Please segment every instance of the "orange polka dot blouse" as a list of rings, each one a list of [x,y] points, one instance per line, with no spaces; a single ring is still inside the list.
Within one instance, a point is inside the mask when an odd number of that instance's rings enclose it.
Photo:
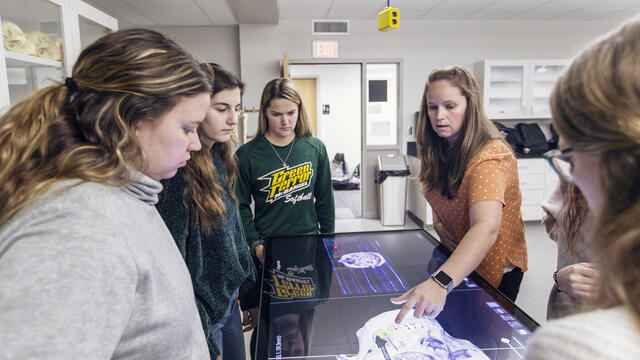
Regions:
[[[527,251],[524,233],[524,225],[520,209],[522,200],[517,169],[517,162],[513,154],[501,140],[492,140],[486,144],[479,154],[472,158],[467,166],[460,188],[455,198],[449,199],[438,190],[433,190],[427,194],[426,198],[443,225],[452,235],[455,242],[459,243],[470,228],[470,207],[479,202],[491,200],[499,201],[503,204],[502,221],[497,239],[485,258],[475,270],[493,286],[497,288],[501,281],[507,262],[518,267],[523,271],[527,271]]]

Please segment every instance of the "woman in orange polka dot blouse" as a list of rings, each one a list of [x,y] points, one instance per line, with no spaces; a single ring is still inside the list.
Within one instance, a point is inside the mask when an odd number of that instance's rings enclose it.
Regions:
[[[477,83],[468,70],[458,66],[436,69],[430,74],[424,89],[417,131],[417,140],[421,162],[420,178],[425,196],[434,211],[434,227],[444,245],[452,251],[452,256],[428,279],[391,302],[404,304],[395,322],[400,322],[407,312],[414,308],[416,317],[423,316],[436,317],[443,309],[448,291],[457,285],[474,270],[514,302],[527,265],[527,254],[523,222],[520,209],[521,197],[515,156],[496,128],[488,119],[484,113]]]

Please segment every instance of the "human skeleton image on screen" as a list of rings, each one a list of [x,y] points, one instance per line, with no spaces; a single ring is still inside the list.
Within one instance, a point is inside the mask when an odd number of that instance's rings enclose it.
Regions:
[[[466,340],[454,338],[444,330],[437,320],[426,317],[415,318],[410,312],[400,324],[395,324],[394,320],[400,309],[384,312],[368,320],[356,333],[358,339],[359,349],[357,355],[351,357],[342,355],[337,357],[338,360],[456,360],[490,360],[477,346]]]

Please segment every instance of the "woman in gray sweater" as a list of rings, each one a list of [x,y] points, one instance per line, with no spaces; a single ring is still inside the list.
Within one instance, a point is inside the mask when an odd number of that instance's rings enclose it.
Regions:
[[[154,206],[162,187],[159,180],[172,177],[200,147],[196,129],[205,117],[210,98],[210,85],[196,61],[178,45],[155,31],[132,29],[115,32],[99,39],[81,53],[66,83],[45,88],[12,107],[0,120],[0,359],[208,359],[209,355],[199,318],[187,269],[170,234]]]

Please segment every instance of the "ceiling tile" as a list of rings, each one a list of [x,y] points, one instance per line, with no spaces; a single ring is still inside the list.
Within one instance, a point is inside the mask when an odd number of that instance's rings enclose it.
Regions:
[[[434,7],[439,4],[443,0],[390,0],[390,6],[397,9],[401,10],[405,9],[406,10],[419,10],[426,11]],[[386,7],[386,1],[384,5]]]
[[[407,20],[418,20],[422,18],[422,15],[426,12],[422,10],[419,10],[399,9],[399,17],[400,21]]]
[[[605,15],[593,20],[608,21],[614,21],[621,22],[626,20],[629,19],[635,15],[634,13],[631,13],[627,11],[621,11],[619,12],[615,12]]]
[[[213,25],[211,21],[194,1],[190,0],[177,1],[171,0],[126,0],[128,4],[140,11],[145,13],[145,15],[152,19],[155,23],[169,26],[190,25],[196,26],[201,25]]]
[[[279,0],[279,9],[282,10],[328,10],[334,0]]]
[[[145,14],[144,10],[139,10],[131,6],[124,0],[92,0],[89,2],[96,5],[109,14],[119,19],[119,22],[125,22],[134,27],[137,26],[146,26],[163,25],[155,22]],[[125,24],[119,24],[119,28],[126,27]]]
[[[384,0],[334,0],[330,10],[350,10],[373,11],[378,12],[385,8],[388,1]],[[392,1],[393,5],[396,3]]]
[[[445,0],[433,9],[438,10],[448,11],[452,10],[467,11],[479,10],[486,6],[494,0]]]
[[[174,0],[86,0],[116,17],[121,22],[121,26],[186,25],[231,25],[239,22],[258,23],[265,12],[264,8],[258,5],[266,2],[278,4],[279,17],[284,20],[293,20],[318,18],[345,19],[376,19],[376,14],[387,5],[387,0],[184,0],[180,1]],[[400,9],[400,18],[404,20],[422,19],[491,20],[513,19],[518,20],[591,20],[614,21],[627,18],[640,11],[640,0],[390,0],[390,6]],[[273,4],[274,11],[272,15],[276,22],[278,14]]]
[[[602,0],[556,0],[545,3],[540,6],[535,8],[535,10],[546,11],[557,11],[557,12],[578,10],[597,3]]]
[[[232,10],[240,24],[277,24],[279,15],[278,10],[278,4],[279,0],[225,0]]]
[[[378,11],[374,10],[375,11],[369,10],[364,11],[348,10],[331,10],[328,15],[329,18],[334,19],[359,19],[366,20],[377,19],[377,15]]]
[[[523,11],[533,9],[554,0],[529,0],[525,1],[521,0],[498,0],[489,4],[481,10],[492,11]]]
[[[640,11],[640,1],[636,0],[604,0],[588,6],[583,9],[587,10],[591,10],[602,11],[607,13],[623,11],[631,11],[636,12]]]
[[[548,10],[542,11],[544,10],[539,10],[535,9],[535,10],[528,11],[519,13],[512,18],[514,20],[551,20],[556,19],[559,15],[559,11]]]
[[[558,15],[562,20],[577,21],[583,21],[594,20],[606,14],[601,11],[578,10]]]
[[[520,12],[519,11],[509,10],[494,10],[490,11],[484,10],[479,10],[474,12],[464,19],[467,20],[506,20],[511,18]]]
[[[471,10],[464,11],[458,10],[439,10],[435,9],[437,10],[432,10],[423,15],[420,19],[440,20],[460,20],[472,14],[475,11]]]
[[[225,0],[194,0],[197,5],[204,11],[205,15],[210,19],[213,24],[221,26],[226,25],[233,25],[238,24],[237,20],[235,16]]]
[[[284,10],[280,9],[280,20],[298,20],[321,19],[325,19],[329,17],[327,17],[328,11],[326,10]]]

